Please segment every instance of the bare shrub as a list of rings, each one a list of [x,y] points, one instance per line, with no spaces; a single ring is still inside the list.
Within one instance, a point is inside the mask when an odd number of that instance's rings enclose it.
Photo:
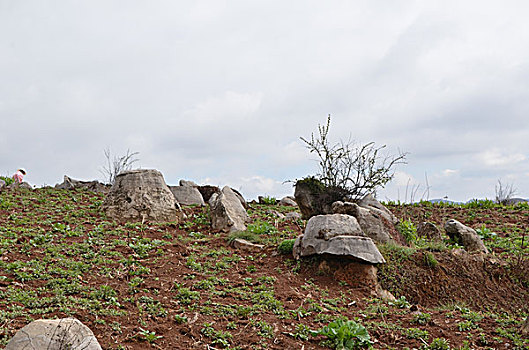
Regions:
[[[138,152],[131,152],[128,148],[126,154],[120,157],[116,156],[112,157],[111,153],[110,148],[103,150],[107,161],[107,165],[103,167],[102,173],[107,179],[108,183],[113,184],[117,175],[122,172],[128,170],[132,168],[132,164],[138,161],[138,159],[134,157],[140,153]]]
[[[398,164],[405,163],[407,153],[400,153],[396,155],[385,155],[381,153],[386,146],[376,146],[373,141],[363,145],[350,141],[341,141],[331,144],[328,137],[331,118],[329,114],[326,125],[318,125],[318,135],[311,134],[310,141],[302,137],[300,139],[304,142],[311,153],[315,153],[319,159],[319,172],[316,176],[325,186],[344,189],[351,200],[358,200],[367,194],[375,192],[377,188],[382,188],[394,177],[394,167]]]
[[[514,188],[512,183],[504,185],[501,181],[502,180],[498,180],[498,182],[496,186],[495,187],[496,198],[495,199],[496,203],[500,204],[505,205],[511,204],[511,201],[518,191]]]

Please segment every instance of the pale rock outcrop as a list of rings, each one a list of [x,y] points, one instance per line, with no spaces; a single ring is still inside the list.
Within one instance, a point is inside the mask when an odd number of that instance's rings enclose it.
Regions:
[[[383,217],[394,225],[398,224],[398,220],[394,214],[383,205],[372,195],[368,194],[362,199],[358,203],[359,206],[368,209],[373,212],[378,214]]]
[[[385,243],[394,241],[393,237],[396,233],[396,231],[389,215],[382,210],[372,206],[362,207],[355,203],[338,201],[333,203],[332,208],[334,213],[346,214],[355,217],[366,236],[367,236],[380,243]]]
[[[289,206],[296,207],[298,206],[294,198],[295,197],[287,196],[281,199],[278,204],[282,206]]]
[[[19,330],[6,346],[4,350],[40,350],[44,349],[65,350],[101,350],[102,348],[91,330],[85,325],[78,320],[73,318],[64,318],[51,320],[42,319],[34,321]]]
[[[421,222],[417,227],[417,236],[420,237],[426,238],[430,240],[439,242],[443,240],[441,232],[437,226],[433,223],[429,222]]]
[[[225,231],[242,231],[246,230],[246,224],[249,220],[249,217],[239,198],[231,188],[226,186],[221,190],[220,194],[213,194],[209,201],[212,228]]]
[[[190,187],[199,187],[197,186],[199,185],[192,181],[182,179],[179,181],[179,185],[181,186]]]
[[[173,194],[177,202],[181,205],[194,205],[205,206],[205,203],[200,192],[199,192],[197,188],[190,186],[185,186],[182,185],[178,186],[169,186],[169,188]]]
[[[331,214],[327,215],[320,215],[312,217],[307,223],[304,235],[297,238],[294,244],[293,253],[296,258],[317,254],[326,254],[351,257],[372,264],[385,263],[384,259],[371,239],[365,236],[356,219],[350,215],[336,214]]]
[[[120,221],[128,221],[136,222],[148,220],[155,222],[167,222],[176,221],[184,216],[173,194],[165,182],[163,176],[159,171],[152,169],[140,169],[123,172],[117,175],[115,181],[109,193],[105,199],[102,207],[105,213],[111,218]]]
[[[89,191],[101,193],[108,193],[110,190],[110,185],[103,184],[96,180],[90,181],[84,181],[76,180],[71,178],[64,174],[63,183],[54,185],[56,189],[65,189],[69,190],[78,189],[85,189]]]
[[[446,222],[444,227],[447,235],[456,242],[462,245],[469,252],[478,252],[487,254],[488,250],[479,236],[474,229],[464,225],[455,219],[451,219]]]

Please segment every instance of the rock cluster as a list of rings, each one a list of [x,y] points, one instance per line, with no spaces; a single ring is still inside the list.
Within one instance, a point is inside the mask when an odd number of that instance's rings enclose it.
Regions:
[[[54,185],[56,189],[66,189],[70,190],[77,189],[85,189],[89,191],[107,194],[110,190],[110,185],[103,184],[96,180],[90,181],[84,181],[76,180],[71,178],[64,174],[63,183]]]

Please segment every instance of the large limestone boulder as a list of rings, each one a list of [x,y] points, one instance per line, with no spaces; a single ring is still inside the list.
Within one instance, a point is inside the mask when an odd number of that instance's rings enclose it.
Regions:
[[[333,204],[332,208],[334,213],[346,214],[355,217],[366,236],[367,236],[379,243],[386,243],[395,241],[393,237],[397,237],[397,232],[392,221],[391,216],[386,213],[382,210],[372,206],[362,207],[355,203],[338,201]]]
[[[337,188],[329,188],[324,186],[318,179],[308,178],[296,182],[294,195],[295,201],[299,208],[303,219],[307,220],[316,215],[332,214],[332,204],[336,201],[343,200],[344,193]]]
[[[54,185],[56,189],[66,189],[70,190],[77,189],[85,189],[93,192],[104,193],[108,193],[110,189],[110,185],[103,184],[96,180],[90,181],[84,181],[76,180],[71,178],[64,174],[63,183]]]
[[[48,320],[42,319],[34,321],[19,330],[6,346],[4,350],[40,350],[44,349],[65,350],[100,350],[102,349],[92,331],[78,320],[73,318],[64,318],[62,319]]]
[[[463,246],[468,252],[478,252],[487,254],[488,250],[479,236],[476,231],[469,227],[464,225],[455,219],[451,219],[446,222],[444,227],[446,234],[452,239]]]
[[[182,186],[169,186],[169,187],[175,198],[177,202],[181,205],[196,205],[205,206],[205,203],[203,199],[201,194],[197,188],[190,186],[186,186],[180,185]]]
[[[212,228],[220,230],[232,232],[233,231],[242,231],[246,230],[246,224],[249,220],[249,217],[239,198],[233,190],[226,185],[219,194],[213,194],[208,203],[210,206],[210,212]]]
[[[106,214],[111,218],[120,221],[128,221],[137,222],[147,220],[157,222],[165,222],[176,221],[183,216],[173,194],[166,184],[162,175],[159,171],[151,169],[140,169],[123,172],[116,176],[115,182],[105,200],[102,207]]]
[[[384,263],[384,259],[371,239],[365,236],[356,219],[350,215],[336,214],[320,215],[312,217],[308,222],[303,236],[298,237],[294,244],[293,253],[296,258],[318,254],[326,254],[351,257],[361,261],[373,264]]]
[[[194,187],[198,187],[198,183],[197,185],[195,182],[188,180],[181,179],[179,182],[180,187],[181,186]]]

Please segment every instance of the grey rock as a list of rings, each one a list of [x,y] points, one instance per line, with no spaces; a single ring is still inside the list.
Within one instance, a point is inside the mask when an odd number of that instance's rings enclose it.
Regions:
[[[218,193],[216,194],[220,193],[220,188],[216,186],[209,185],[206,185],[202,186],[198,186],[197,188],[201,194],[205,202],[209,202],[210,199],[213,194]]]
[[[182,179],[179,181],[179,185],[181,186],[190,187],[199,187],[197,186],[199,185],[192,181]]]
[[[264,245],[255,244],[243,239],[235,239],[231,244],[233,247],[239,250],[252,252],[256,252],[261,250],[264,249]]]
[[[279,219],[284,219],[286,218],[285,215],[280,212],[276,210],[267,210],[266,213]]]
[[[303,219],[307,220],[316,215],[332,214],[332,204],[334,201],[323,199],[325,195],[325,190],[323,189],[305,182],[300,182],[298,181],[295,186],[295,190],[294,194],[295,200],[300,210]],[[335,200],[339,200],[342,198],[338,198]]]
[[[398,224],[398,220],[394,214],[378,201],[374,197],[373,195],[369,194],[362,199],[358,202],[358,206],[368,209],[373,212],[374,212],[383,217],[394,225]]]
[[[331,214],[329,215],[323,215],[313,216],[307,223],[304,235],[297,238],[294,244],[293,253],[296,258],[318,254],[327,254],[352,257],[372,264],[385,263],[384,259],[371,239],[365,236],[360,227],[357,221],[353,216],[341,214]]]
[[[0,188],[4,187],[6,184],[4,180],[0,179]]]
[[[244,208],[246,211],[248,208],[248,204],[246,200],[245,200],[243,196],[240,192],[233,188],[231,188],[231,189],[237,197],[241,203],[241,204]]]
[[[179,185],[181,186],[169,186],[169,188],[173,194],[177,202],[181,205],[196,205],[205,206],[205,203],[203,199],[201,194],[197,188],[189,186]]]
[[[420,237],[426,238],[433,241],[437,241],[439,242],[443,240],[441,232],[437,226],[433,223],[429,222],[421,222],[417,227],[417,236]]]
[[[155,222],[167,222],[176,221],[181,218],[183,215],[173,194],[166,184],[162,175],[159,171],[152,169],[141,169],[123,172],[117,175],[115,182],[103,203],[102,208],[109,217],[118,221],[129,221],[136,222],[148,220]]]
[[[289,196],[285,196],[287,197],[283,197],[279,202],[279,205],[284,206],[288,206],[297,207],[298,205],[293,197]]]
[[[96,180],[90,181],[84,181],[76,180],[71,178],[64,174],[63,183],[55,185],[55,188],[60,189],[74,190],[75,189],[85,189],[89,191],[100,193],[108,193],[110,190],[110,185],[103,184]]]
[[[73,318],[64,318],[62,319],[48,320],[42,319],[34,321],[19,330],[6,346],[5,350],[39,350],[43,349],[64,350],[100,350],[102,349],[92,331],[78,320]]]
[[[453,219],[451,219],[446,222],[444,227],[447,235],[452,239],[463,246],[468,252],[478,252],[487,254],[488,250],[479,236],[476,231],[469,227],[464,225],[458,221]]]
[[[242,205],[240,200],[231,188],[226,185],[221,191],[221,193],[210,198],[209,205],[210,203],[210,212],[212,228],[220,230],[233,232],[234,231],[242,231],[246,230],[246,224],[249,220],[249,217],[245,209]]]
[[[286,219],[289,220],[294,220],[301,219],[301,214],[299,212],[293,211],[292,212],[288,212],[286,215]]]
[[[393,242],[392,234],[396,232],[393,223],[388,220],[386,214],[381,210],[372,206],[362,207],[355,203],[338,201],[333,203],[332,208],[334,213],[346,214],[355,217],[365,235],[380,243]]]
[[[6,187],[6,188],[11,190],[22,189],[27,189],[32,190],[33,188],[30,184],[26,182],[23,182],[19,183],[15,182],[7,186]]]
[[[353,236],[365,236],[360,226],[355,218],[349,215],[337,214],[330,214],[326,215],[320,215],[312,217],[307,223],[304,234],[304,242],[313,239],[319,239],[328,240],[333,237],[346,235]]]

